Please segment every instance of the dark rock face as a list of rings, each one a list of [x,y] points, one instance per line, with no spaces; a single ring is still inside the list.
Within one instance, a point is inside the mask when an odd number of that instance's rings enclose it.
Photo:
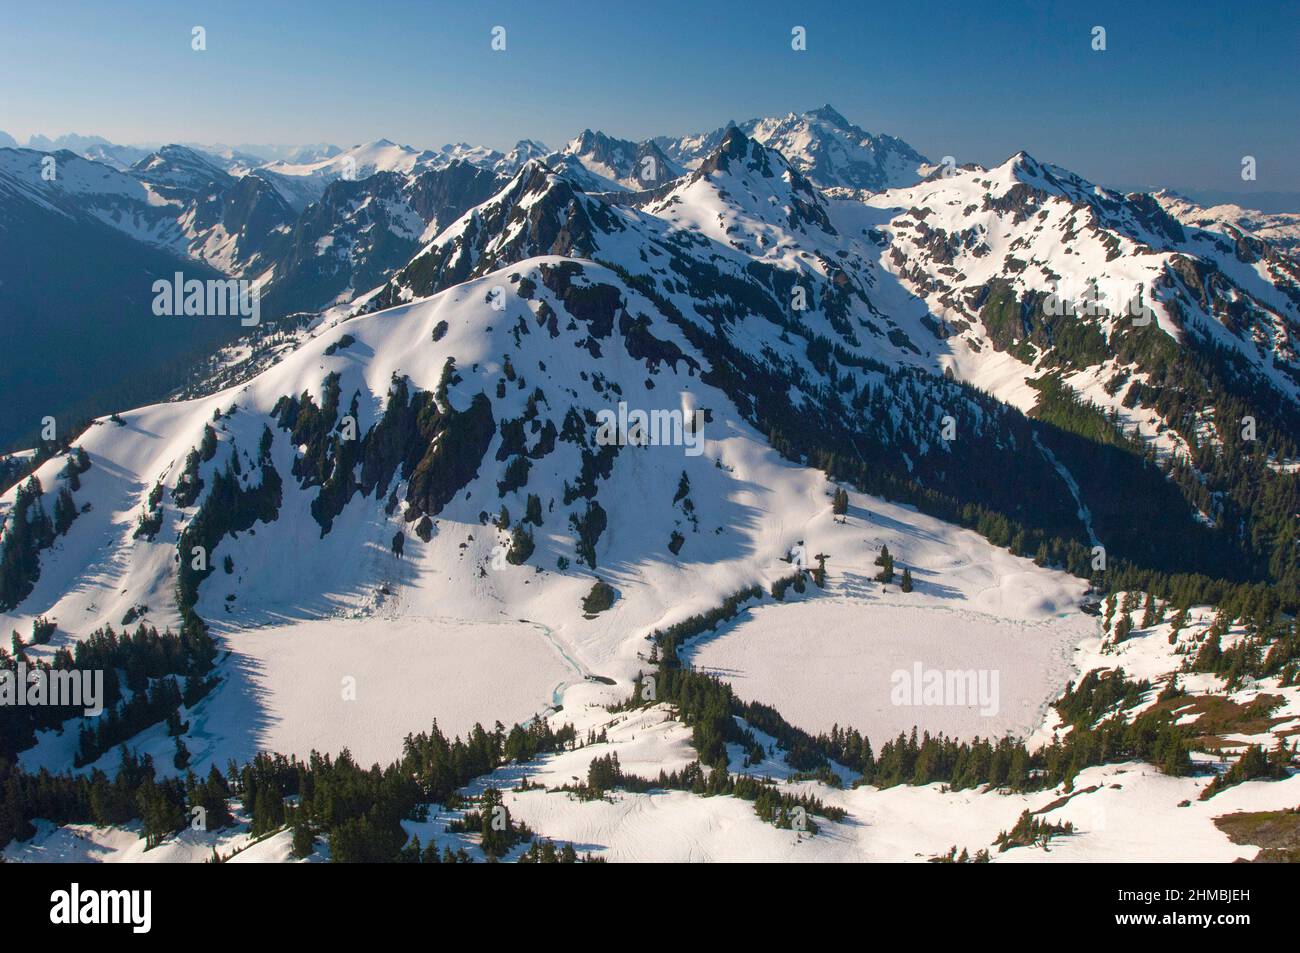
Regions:
[[[1126,197],[1126,203],[1139,223],[1148,230],[1163,237],[1171,242],[1180,243],[1186,241],[1186,234],[1181,224],[1165,211],[1154,197],[1145,193],[1136,193]]]
[[[709,175],[716,172],[732,172],[733,162],[740,162],[746,168],[769,179],[774,175],[766,150],[754,143],[737,128],[733,127],[728,129],[718,147],[699,167],[698,175]]]
[[[560,255],[587,259],[596,253],[596,233],[615,231],[624,227],[603,203],[591,198],[542,163],[535,160],[524,167],[508,189],[493,202],[478,208],[462,232],[451,240],[431,247],[396,275],[371,306],[378,309],[404,301],[403,293],[425,297],[518,260],[539,255]]]
[[[436,516],[457,493],[477,477],[480,465],[496,429],[489,398],[480,393],[474,397],[466,410],[441,413],[434,407],[424,415],[429,435],[427,448],[411,475],[407,497],[408,504],[427,516]]]
[[[622,181],[634,180],[642,189],[653,189],[680,176],[682,171],[653,140],[638,143],[619,139],[587,129],[570,146],[568,151],[578,159],[596,163],[609,169]]]
[[[494,173],[462,161],[454,161],[444,169],[427,171],[419,175],[407,189],[411,206],[426,223],[433,223],[438,230],[446,227],[470,209],[486,201],[504,186],[505,180]]]
[[[405,378],[394,380],[382,417],[360,438],[348,439],[340,429],[340,394],[337,375],[325,379],[322,404],[319,409],[309,395],[282,398],[273,412],[281,428],[289,431],[292,443],[305,449],[292,468],[302,487],[321,487],[310,509],[325,536],[355,494],[382,499],[398,476],[408,481],[406,518],[408,522],[424,515],[434,516],[475,477],[496,429],[490,401],[483,393],[476,396],[465,410],[457,410],[446,401],[445,387],[440,395],[418,390],[412,393]],[[449,381],[455,377],[454,363],[448,362],[443,381]],[[355,419],[357,408],[355,395],[348,413]]]
[[[358,181],[338,180],[328,185],[320,201],[309,206],[296,221],[286,246],[274,261],[275,278],[267,295],[266,308],[270,313],[327,305],[348,290],[355,292],[376,287],[411,260],[426,229],[442,230],[471,208],[489,199],[504,183],[494,173],[457,160],[444,169],[425,171],[412,180],[396,173],[382,172]]]

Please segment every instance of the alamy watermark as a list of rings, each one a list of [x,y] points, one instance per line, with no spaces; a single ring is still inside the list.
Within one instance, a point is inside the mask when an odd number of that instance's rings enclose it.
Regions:
[[[82,888],[74,881],[67,890],[56,890],[50,894],[51,907],[49,917],[53,925],[129,925],[135,934],[149,933],[151,929],[152,891],[147,889],[115,890]]]
[[[152,305],[153,314],[157,316],[239,316],[241,325],[245,327],[257,326],[260,322],[260,289],[249,279],[184,279],[183,273],[177,272],[172,279],[157,279],[151,287],[155,296]]]
[[[691,418],[691,426],[687,426],[686,412],[680,409],[629,410],[626,402],[619,401],[616,412],[608,408],[598,411],[596,415],[599,426],[594,440],[601,446],[682,446],[686,456],[695,457],[703,452],[705,413],[701,410],[695,410]]]
[[[19,662],[14,670],[0,668],[0,706],[45,706],[82,708],[85,717],[97,717],[104,711],[104,674],[102,670],[57,670],[41,668],[29,669],[25,662]]]
[[[1044,297],[1042,304],[1044,314],[1060,318],[1071,314],[1092,317],[1107,315],[1128,315],[1135,327],[1143,327],[1150,324],[1156,314],[1145,299],[1146,290],[1141,283],[1101,278],[1089,278],[1080,282],[1072,278],[1054,279],[1049,282],[1050,293]]]
[[[999,670],[957,670],[927,669],[918,660],[910,670],[898,669],[891,674],[891,703],[897,706],[962,707],[978,706],[982,716],[993,717],[1000,711]]]

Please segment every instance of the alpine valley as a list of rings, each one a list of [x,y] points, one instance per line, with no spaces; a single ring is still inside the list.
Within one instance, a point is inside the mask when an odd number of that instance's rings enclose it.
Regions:
[[[0,149],[0,339],[7,356],[0,427],[0,632],[0,835],[4,861],[1203,861],[1300,859],[1300,632],[1300,268],[1294,216],[1199,206],[1171,192],[1119,194],[1023,151],[990,168],[925,157],[898,138],[868,133],[829,107],[634,143],[587,129],[557,151],[527,138],[507,152],[461,144],[423,151],[386,141],[258,155],[242,148],[174,144],[146,151],[83,136]],[[178,272],[196,280],[246,280],[260,294],[262,322],[153,314],[153,284]],[[30,684],[67,685],[102,672],[104,713],[28,699]]]

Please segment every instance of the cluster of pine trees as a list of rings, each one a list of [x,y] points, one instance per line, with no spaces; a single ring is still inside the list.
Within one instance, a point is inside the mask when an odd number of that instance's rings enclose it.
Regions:
[[[571,843],[565,842],[558,850],[553,841],[534,839],[528,850],[520,856],[518,863],[543,864],[569,864],[578,863],[579,859],[575,849]],[[581,863],[603,863],[605,859],[596,857],[588,853],[582,858]]]
[[[1281,780],[1291,775],[1290,768],[1296,757],[1296,745],[1289,746],[1279,737],[1273,749],[1267,752],[1260,745],[1249,745],[1226,770],[1216,776],[1200,795],[1200,800],[1207,800],[1227,788],[1252,780]]]
[[[192,612],[198,597],[198,585],[216,569],[212,562],[212,553],[225,536],[251,528],[258,520],[269,524],[277,518],[281,502],[282,486],[278,472],[268,459],[261,464],[261,479],[256,486],[246,486],[239,471],[237,448],[233,447],[225,468],[214,473],[212,488],[197,512],[190,520],[181,534],[178,545],[177,602],[184,616]]]
[[[176,739],[176,767],[185,768],[190,758],[182,737],[187,725],[180,722],[180,707],[194,707],[216,684],[216,679],[197,676],[188,677],[183,691],[174,677],[169,676],[155,681],[145,688],[136,692],[122,704],[111,708],[94,720],[84,719],[79,732],[74,764],[79,767],[92,763],[116,746],[121,745],[142,731],[161,722],[167,722],[170,735]]]
[[[597,580],[583,600],[582,607],[584,614],[592,616],[607,610],[613,606],[617,598],[616,591],[609,585],[602,580]]]
[[[53,774],[45,770],[29,775],[14,762],[0,756],[0,849],[14,840],[24,840],[36,833],[32,821],[40,817],[58,824],[90,823],[102,826],[121,825],[140,820],[148,848],[155,846],[167,837],[201,819],[207,830],[218,830],[232,822],[225,799],[231,794],[226,780],[214,768],[204,780],[190,772],[183,778],[158,776],[151,758],[123,748],[117,775],[111,780],[97,768],[88,774]]]
[[[1046,846],[1053,837],[1071,834],[1074,829],[1070,822],[1050,822],[1042,818],[1033,816],[1027,809],[1020,816],[1011,830],[1000,832],[994,843],[999,848],[999,852],[1004,852],[1015,847],[1026,846]]]
[[[973,856],[964,847],[959,854],[955,844],[945,854],[929,858],[930,863],[988,863],[992,861],[988,850],[983,848],[977,850]]]
[[[656,647],[658,655],[676,660],[678,648],[691,639],[708,631],[712,631],[720,624],[738,616],[747,602],[762,598],[763,590],[758,586],[751,586],[728,595],[720,605],[703,613],[699,613],[661,630],[655,630],[649,637]]]
[[[479,809],[465,810],[460,819],[448,824],[445,829],[447,833],[477,833],[480,837],[480,847],[490,862],[502,858],[517,845],[534,840],[533,832],[524,824],[514,820],[505,804],[501,790],[489,785],[478,799]]]
[[[191,706],[213,686],[208,676],[217,651],[203,626],[189,626],[180,635],[141,623],[133,633],[118,633],[111,625],[98,630],[69,648],[59,647],[50,661],[33,661],[25,652],[21,640],[14,636],[12,655],[0,647],[0,667],[16,674],[20,662],[30,671],[37,669],[49,672],[102,673],[104,715],[83,722],[77,764],[87,764],[144,728],[164,720],[182,705]],[[59,728],[66,720],[83,716],[84,707],[0,705],[0,757],[13,757],[35,743],[37,731]],[[39,643],[46,636],[39,619],[33,630],[33,641]],[[121,704],[124,686],[132,695],[129,702]],[[183,691],[176,678],[186,679]]]
[[[408,841],[400,820],[418,816],[427,802],[455,803],[456,789],[510,761],[523,761],[576,744],[572,726],[553,729],[542,719],[512,729],[475,727],[465,739],[449,739],[437,728],[407,738],[402,758],[385,768],[359,766],[345,749],[337,758],[314,753],[306,760],[262,753],[242,767],[231,763],[224,777],[213,768],[204,780],[188,772],[184,779],[158,777],[151,758],[122,747],[121,767],[113,781],[96,769],[88,775],[26,773],[11,759],[0,755],[0,847],[34,834],[33,819],[44,818],[57,824],[86,823],[119,825],[140,819],[151,848],[202,816],[207,830],[217,830],[233,822],[227,799],[239,798],[255,838],[289,827],[297,850],[309,852],[318,837],[327,839],[335,862],[390,862],[400,859]],[[488,850],[509,847],[489,839]]]
[[[43,490],[39,479],[33,475],[20,485],[15,494],[15,500],[0,530],[4,534],[0,541],[0,611],[12,610],[31,592],[40,573],[39,553],[52,545],[57,535],[54,522],[46,512],[41,502]]]
[[[764,821],[782,829],[795,829],[812,834],[818,832],[812,814],[836,821],[844,819],[844,809],[828,805],[809,793],[794,794],[780,791],[770,779],[759,779],[746,774],[730,774],[725,753],[719,755],[715,764],[708,768],[699,759],[676,771],[668,772],[661,769],[657,777],[650,779],[627,773],[622,770],[616,751],[590,761],[585,783],[559,789],[572,791],[584,800],[598,800],[614,789],[642,793],[657,790],[680,790],[704,797],[731,796],[754,803],[756,814]]]
[[[1277,616],[1265,623],[1247,622],[1245,635],[1225,650],[1222,646],[1222,639],[1227,630],[1226,614],[1220,613],[1203,637],[1196,655],[1187,665],[1188,671],[1214,674],[1224,679],[1228,690],[1235,690],[1248,679],[1278,677],[1282,686],[1300,685],[1300,627],[1296,619]]]

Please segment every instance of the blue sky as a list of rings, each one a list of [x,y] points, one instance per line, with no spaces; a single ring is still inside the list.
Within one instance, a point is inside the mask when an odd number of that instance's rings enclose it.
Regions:
[[[556,146],[587,126],[630,138],[708,130],[728,121],[803,110],[828,102],[866,130],[898,135],[929,156],[992,164],[1022,148],[1106,184],[1300,191],[1300,86],[1293,71],[1300,56],[1300,7],[1295,3],[850,3],[562,2],[276,2],[152,0],[20,5],[7,0],[0,42],[0,128],[23,141],[32,132],[99,134],[116,141],[335,142],[345,146],[382,136],[423,148],[459,140],[505,148],[526,135]],[[1240,181],[1241,156],[1257,157],[1258,181]],[[808,51],[790,50],[790,28],[807,27]],[[492,26],[507,27],[507,51],[490,50]],[[192,26],[207,30],[207,51],[190,50]],[[1107,51],[1090,49],[1095,24],[1107,28]]]

